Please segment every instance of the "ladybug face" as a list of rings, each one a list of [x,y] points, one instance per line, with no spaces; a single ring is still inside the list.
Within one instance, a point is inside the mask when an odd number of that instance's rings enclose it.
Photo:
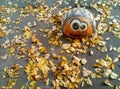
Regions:
[[[68,17],[68,18],[65,22],[65,17],[64,19],[62,27],[63,27],[63,33],[69,37],[73,38],[77,38],[77,39],[81,38],[85,36],[89,36],[92,35],[94,27],[95,27],[94,20],[93,21],[93,23],[90,17],[85,14],[83,16],[82,17],[81,12],[78,14],[80,15],[72,15],[72,13],[71,14],[71,15],[69,13],[67,13],[68,15],[67,15]],[[75,11],[76,13],[78,9],[80,12],[82,10],[78,8],[77,10],[75,8]],[[87,11],[87,12],[88,13],[90,13],[90,15],[92,16],[93,19],[93,16],[91,14],[91,13]],[[74,12],[74,10],[72,11],[70,12],[73,12]],[[69,15],[70,15],[69,17],[68,14]],[[84,12],[85,13],[86,11]]]
[[[92,33],[92,27],[88,19],[86,19],[82,17],[78,16],[79,17],[73,17],[68,20],[65,24],[63,29],[65,29],[63,31],[65,35],[69,36],[67,37],[76,38],[80,38],[84,36],[90,36]]]

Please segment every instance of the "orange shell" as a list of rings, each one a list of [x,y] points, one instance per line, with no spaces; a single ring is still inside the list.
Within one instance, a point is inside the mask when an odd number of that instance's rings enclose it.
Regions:
[[[78,39],[84,36],[91,36],[94,31],[96,27],[96,26],[95,22],[94,17],[91,12],[90,12],[87,10],[83,8],[74,8],[76,9],[72,9],[72,11],[70,11],[67,13],[65,15],[62,20],[62,25],[63,33],[69,37],[72,38],[77,38]],[[73,30],[70,25],[72,20],[75,19],[76,19],[76,18],[80,20],[82,22],[88,23],[87,24],[87,28],[84,30]],[[84,14],[83,12],[84,10]]]

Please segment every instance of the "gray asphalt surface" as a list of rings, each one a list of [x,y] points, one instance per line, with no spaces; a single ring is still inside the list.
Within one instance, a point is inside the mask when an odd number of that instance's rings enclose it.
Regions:
[[[93,48],[89,48],[89,50],[92,49],[94,51],[95,55],[96,56],[89,56],[89,53],[87,53],[84,55],[82,54],[79,56],[87,58],[88,62],[89,63],[85,66],[88,68],[92,70],[94,70],[92,64],[94,63],[95,59],[99,58],[103,58],[107,54],[111,57],[113,58],[117,56],[118,53],[113,51],[109,51],[106,53],[104,53],[100,52]],[[26,60],[22,59],[24,60],[18,60],[16,61],[15,57],[10,57],[7,61],[5,60],[0,59],[0,74],[1,72],[2,74],[4,66],[5,67],[9,67],[8,68],[14,64],[17,63],[23,66],[25,66],[27,64]],[[114,89],[110,87],[104,85],[103,82],[104,79],[103,78],[101,79],[92,79],[93,83],[93,86],[87,86],[81,87],[78,89]],[[114,48],[115,45],[115,47],[119,47],[120,45],[120,40],[114,37],[112,33],[108,32],[107,32],[102,36],[105,38],[110,37],[111,40],[107,41],[107,48],[111,47],[110,46],[111,44]],[[15,89],[20,89],[20,88],[23,84],[27,84],[27,80],[25,75],[24,77],[25,74],[23,70],[20,70],[19,78],[17,84],[14,88]],[[28,24],[27,23],[27,22],[35,20],[35,17],[30,15],[31,16],[25,17],[27,18],[22,19],[22,23],[18,25],[21,29]],[[115,18],[120,19],[118,16],[117,18],[116,15],[120,16],[120,7],[119,5],[115,7],[113,6],[111,7],[115,8],[110,12],[115,16]],[[49,86],[45,86],[45,83],[42,82],[44,81],[40,81],[36,84],[39,85],[40,85],[42,89],[51,89],[51,83]],[[19,7],[23,7],[27,5],[27,3],[21,1],[11,0],[10,0],[11,2],[16,3],[17,3]],[[1,44],[7,39],[11,40],[14,35],[17,35],[15,34],[13,35],[9,35],[9,36],[4,38],[0,38],[0,44]],[[15,13],[10,15],[10,18],[13,20],[19,17],[19,11],[18,11]],[[40,22],[37,22],[37,26],[32,29],[37,29],[41,27],[46,28],[46,25]],[[50,47],[47,42],[45,38],[42,38],[40,35],[39,39],[40,37],[43,44],[49,48]],[[0,75],[0,86],[5,85],[7,83],[6,80],[2,79]],[[119,74],[120,77],[120,67],[117,65],[120,63],[117,63],[116,66],[115,73]],[[110,81],[115,85],[119,85],[120,87],[120,81],[114,80],[111,79]],[[46,4],[48,5],[52,5],[56,0],[46,0]],[[0,0],[0,5],[4,5],[7,6],[7,0]],[[69,5],[65,5],[65,4],[62,5],[57,9],[62,8],[66,6],[72,5],[72,7],[76,7],[72,2],[71,0],[71,3]],[[4,49],[0,48],[0,56],[5,54],[3,53],[5,53],[7,49]],[[10,23],[8,27],[11,26],[12,26],[11,28],[15,25],[12,23]],[[32,3],[31,4],[35,5],[34,4],[34,0],[30,2]],[[56,47],[56,53],[57,51],[58,49],[59,51],[59,47]],[[92,8],[89,8],[89,4],[88,4],[87,8],[90,9]],[[66,40],[65,41],[63,36],[63,42],[67,41]],[[90,3],[91,0],[88,0],[88,3]],[[51,74],[50,76],[53,78],[53,77]],[[19,32],[18,33],[19,35]]]

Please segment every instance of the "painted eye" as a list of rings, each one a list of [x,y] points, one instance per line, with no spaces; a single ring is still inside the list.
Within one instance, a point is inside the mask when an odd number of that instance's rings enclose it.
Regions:
[[[87,24],[85,23],[81,23],[80,28],[82,30],[86,30],[87,28]]]
[[[76,19],[72,21],[71,24],[71,28],[74,30],[78,30],[80,27],[80,21]]]

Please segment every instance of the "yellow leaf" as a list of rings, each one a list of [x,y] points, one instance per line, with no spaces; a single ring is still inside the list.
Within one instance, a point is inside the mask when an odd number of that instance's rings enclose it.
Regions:
[[[80,48],[81,46],[80,40],[76,39],[74,40],[73,41],[72,46],[75,47],[76,47]]]
[[[40,50],[40,52],[45,53],[49,52],[48,51],[46,47],[41,47]]]
[[[23,84],[20,89],[24,89],[25,87]]]
[[[5,32],[2,31],[0,27],[0,37],[4,37],[5,36]]]
[[[67,64],[67,62],[68,61],[64,60],[61,62],[61,66],[65,66],[63,65]]]
[[[24,35],[23,36],[27,39],[31,37],[32,36],[32,32],[30,28],[26,26],[24,29]]]
[[[62,56],[62,59],[66,61],[68,59],[64,56]]]
[[[31,88],[34,89],[35,87],[36,81],[32,81],[30,84]]]
[[[42,89],[40,87],[36,87],[36,89]]]
[[[39,69],[43,72],[43,74],[48,72],[50,69],[47,65],[47,63],[46,59],[42,58],[40,58],[38,64],[37,65]]]

